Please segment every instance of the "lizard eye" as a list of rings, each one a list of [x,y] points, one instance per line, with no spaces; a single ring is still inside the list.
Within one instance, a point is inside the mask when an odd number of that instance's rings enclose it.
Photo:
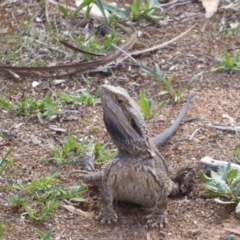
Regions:
[[[118,98],[116,99],[119,104],[123,104],[123,100],[124,99]]]

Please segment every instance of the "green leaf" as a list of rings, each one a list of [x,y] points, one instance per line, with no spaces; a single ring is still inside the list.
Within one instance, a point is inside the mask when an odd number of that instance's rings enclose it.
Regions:
[[[235,236],[236,235],[228,235],[223,239],[226,240],[237,240]]]
[[[217,173],[220,177],[221,175],[221,178],[225,181],[227,181],[227,177],[228,173],[231,169],[231,166],[230,161],[227,166],[220,166],[218,169]]]
[[[218,192],[223,196],[227,196],[231,191],[230,187],[227,184],[222,178],[222,177],[218,175],[218,174],[213,171],[211,171],[211,175],[212,179],[213,180],[215,185],[218,189]]]
[[[50,240],[51,238],[52,231],[50,231],[44,236],[43,240]]]
[[[205,175],[205,173],[201,171],[200,170],[197,174],[201,179],[202,180],[205,182],[211,182],[212,180],[213,179]]]
[[[43,114],[40,112],[38,112],[37,115],[38,119],[41,124],[43,124]]]
[[[60,11],[61,12],[62,12],[64,16],[69,18],[69,14],[67,10],[64,6],[60,5],[58,7]]]
[[[149,115],[149,105],[148,100],[149,99],[145,98],[145,94],[144,89],[143,91],[141,88],[140,93],[139,105],[142,111],[143,111],[144,119],[148,119]]]
[[[217,198],[215,198],[214,201],[218,202],[216,203],[227,204],[233,204],[236,202],[232,201],[222,201],[221,199]]]
[[[55,168],[52,172],[51,170],[50,177],[55,177],[57,175],[59,175],[57,174],[61,171],[61,167],[59,167]]]
[[[212,184],[214,183],[212,182],[205,182],[202,184],[205,190],[210,190],[210,195],[218,196],[219,195],[218,192],[218,188]],[[214,193],[218,193],[216,194],[212,194],[211,191]]]
[[[80,186],[79,185],[75,185],[71,187],[70,192],[72,196],[75,196],[78,192],[80,188]]]
[[[79,202],[86,202],[86,199],[82,198],[78,198],[80,197],[76,198],[71,198],[70,200],[76,201]]]
[[[235,178],[239,175],[239,171],[236,169],[232,169],[228,172],[227,177],[227,181],[230,181]]]
[[[154,111],[150,116],[149,118],[152,119],[150,118],[154,117],[154,115],[162,109],[164,108],[167,103],[167,101],[165,100],[157,107],[156,111],[155,109]]]
[[[105,13],[105,11],[101,0],[94,0],[96,4],[100,10],[104,18],[106,23],[108,23],[108,19]]]

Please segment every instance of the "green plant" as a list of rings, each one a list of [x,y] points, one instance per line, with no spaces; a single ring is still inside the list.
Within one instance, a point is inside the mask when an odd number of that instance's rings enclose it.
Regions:
[[[72,135],[69,134],[64,140],[61,147],[56,144],[53,142],[49,143],[49,146],[51,150],[51,156],[50,160],[55,160],[58,164],[67,163],[72,161],[80,157],[78,156],[90,147],[86,144],[86,139],[84,136],[80,144],[76,142]]]
[[[1,218],[0,220],[0,240],[3,239],[4,234],[6,230],[6,228],[2,223]]]
[[[215,201],[222,204],[237,204],[236,208],[236,212],[239,213],[240,211],[240,172],[236,169],[231,169],[231,165],[229,162],[228,165],[219,167],[217,172],[215,172],[211,171],[211,173],[210,177],[206,176],[202,171],[198,172],[198,176],[200,177],[203,182],[202,185],[205,192],[206,193],[211,196],[215,197]],[[222,199],[226,199],[227,200],[222,200]]]
[[[236,147],[234,153],[234,159],[238,162],[240,163],[240,145]]]
[[[1,160],[0,158],[0,174],[2,174],[4,170],[5,170],[9,163],[7,160],[7,157],[11,154],[12,150],[12,148],[10,148],[4,156],[4,158],[3,156]]]
[[[224,237],[224,240],[237,240],[236,236],[234,235],[228,235]]]
[[[95,143],[93,147],[93,151],[95,156],[95,162],[105,162],[112,158],[116,152],[116,149],[106,149],[106,148],[109,143],[110,142],[107,142],[103,144],[97,143]]]
[[[82,94],[76,95],[69,94],[63,93],[59,93],[58,96],[59,101],[63,103],[70,103],[84,105],[88,105],[93,106],[99,103],[100,103],[100,99],[96,97],[91,94],[88,88],[86,88],[83,92]]]
[[[157,9],[159,9],[158,4],[159,6],[159,2],[156,0],[146,0],[145,3],[141,0],[134,0],[131,6],[131,12],[133,21],[135,21],[139,19],[141,17],[147,17],[153,19],[160,19],[160,17],[152,14]]]
[[[49,232],[45,233],[38,229],[34,229],[34,230],[39,236],[39,238],[40,236],[42,240],[50,240],[51,238],[52,231],[47,231]]]
[[[226,70],[232,73],[235,71],[239,71],[240,69],[240,53],[238,51],[234,53],[234,57],[232,59],[230,56],[227,50],[225,50],[224,53],[224,57],[216,57],[216,59],[220,64],[221,65],[216,68],[213,68],[211,71],[215,72],[221,70]]]
[[[8,110],[12,110],[13,109],[13,105],[12,104],[9,100],[2,98],[0,98],[0,105],[1,109]]]
[[[38,100],[34,99],[31,99],[27,97],[22,101],[18,101],[14,103],[13,103],[6,99],[0,98],[0,105],[2,109],[9,110],[13,110],[17,112],[18,114],[27,116],[30,115],[35,114],[37,115],[40,122],[42,123],[44,118],[46,118],[59,114],[63,113],[63,111],[59,110],[58,106],[59,102],[55,100],[53,100],[51,96],[47,96],[43,98]]]
[[[76,17],[79,11],[86,7],[87,8],[85,12],[86,17],[88,18],[90,14],[92,8],[94,3],[97,7],[98,7],[102,15],[105,22],[106,23],[108,23],[108,19],[106,15],[106,13],[104,9],[104,6],[101,0],[84,0],[77,8],[73,14],[69,14],[69,13],[62,5],[59,9],[66,17],[70,18],[72,17]]]
[[[162,76],[159,66],[156,64],[155,63],[156,69],[156,71],[155,71],[148,67],[140,64],[130,55],[126,52],[117,46],[113,44],[114,47],[118,49],[122,52],[132,60],[144,71],[157,78],[159,85],[160,91],[159,95],[170,94],[176,102],[179,102],[182,95],[191,84],[197,80],[200,75],[202,75],[202,73],[201,72],[195,75],[189,80],[185,86],[177,90],[174,89],[172,85],[173,77],[173,75],[166,79]],[[163,91],[163,85],[166,89],[166,90]]]
[[[20,207],[26,203],[26,201],[25,197],[23,197],[21,192],[19,192],[16,194],[10,193],[8,199],[9,203],[12,208],[17,209],[22,208]]]
[[[63,113],[63,111],[59,110],[58,107],[58,101],[53,100],[52,97],[48,96],[47,96],[42,99],[38,100],[32,99],[25,97],[24,101],[15,103],[15,108],[18,113],[22,115],[26,115],[37,114],[39,120],[42,124],[44,118],[50,117],[56,115]]]
[[[151,74],[156,76],[159,86],[160,91],[159,95],[163,95],[168,94],[173,98],[175,102],[179,102],[183,93],[189,88],[191,84],[195,82],[202,73],[199,73],[193,76],[186,84],[186,85],[176,90],[173,86],[174,75],[172,73],[168,78],[164,78],[161,73],[159,66],[160,65],[155,64],[156,69],[156,73],[152,73],[152,71],[151,70]]]
[[[69,10],[65,7],[62,5],[58,5],[58,8],[61,13],[67,18],[72,20],[76,18],[79,12],[82,10],[83,6],[81,5],[78,6],[73,12]],[[86,15],[88,18],[89,16],[89,11],[91,10],[91,6],[89,5],[87,5],[88,9]]]
[[[32,221],[43,221],[47,219],[53,210],[58,207],[57,201],[64,199],[69,200],[73,199],[80,202],[85,201],[85,199],[78,197],[87,190],[87,187],[82,187],[80,182],[73,186],[68,189],[62,186],[57,185],[56,177],[60,170],[60,168],[58,168],[52,171],[50,175],[45,177],[41,179],[35,179],[30,183],[23,184],[21,180],[18,180],[16,184],[13,184],[11,188],[18,190],[17,194],[10,193],[9,198],[9,203],[12,207],[17,208],[22,207],[27,213]]]
[[[147,99],[145,96],[145,94],[144,90],[141,89],[140,91],[139,98],[139,105],[143,113],[145,121],[146,120],[153,118],[156,113],[158,112],[166,105],[167,101],[163,101],[156,109],[156,110],[152,111],[154,112],[150,114],[150,110],[152,105],[152,101],[151,99]]]

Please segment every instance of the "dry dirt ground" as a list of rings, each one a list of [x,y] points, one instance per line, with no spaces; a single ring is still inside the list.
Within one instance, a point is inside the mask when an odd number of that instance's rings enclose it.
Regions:
[[[38,223],[30,222],[28,216],[14,210],[9,205],[8,200],[9,190],[5,187],[20,178],[25,183],[47,175],[58,165],[52,161],[48,161],[50,150],[48,145],[50,141],[61,142],[69,132],[79,141],[85,134],[96,142],[104,143],[110,139],[103,124],[101,105],[92,106],[64,105],[65,110],[71,110],[52,120],[48,120],[41,124],[35,116],[22,116],[13,111],[0,110],[0,151],[2,157],[11,146],[13,151],[8,159],[15,164],[8,167],[2,174],[0,178],[0,218],[6,229],[3,239],[9,240],[18,239],[40,239],[33,229],[39,229],[45,232],[52,230],[52,239],[127,239],[223,239],[228,233],[224,228],[236,228],[240,222],[239,216],[234,213],[234,208],[217,204],[210,198],[201,198],[201,183],[196,176],[193,192],[185,197],[169,198],[168,215],[169,226],[161,230],[145,228],[146,222],[146,213],[137,206],[126,203],[115,203],[114,207],[120,219],[116,224],[108,226],[99,224],[94,218],[89,218],[69,212],[59,206],[46,221]],[[229,125],[229,120],[222,115],[228,114],[240,125],[240,113],[239,109],[240,95],[240,72],[230,74],[224,71],[213,73],[209,71],[218,65],[214,57],[223,55],[223,50],[228,48],[232,55],[232,50],[240,46],[240,31],[233,33],[229,27],[230,23],[239,22],[240,16],[239,12],[218,12],[212,21],[205,19],[203,10],[200,3],[190,3],[171,8],[165,9],[165,21],[155,23],[147,20],[142,19],[133,24],[136,30],[141,32],[137,43],[132,49],[142,49],[162,43],[176,36],[196,24],[191,32],[177,41],[157,51],[142,55],[136,58],[139,62],[152,68],[158,63],[164,75],[168,76],[173,72],[175,76],[173,85],[177,89],[186,84],[189,79],[199,72],[203,72],[202,76],[184,92],[180,104],[176,104],[169,96],[169,104],[152,119],[146,122],[151,136],[164,131],[177,116],[183,104],[191,93],[195,95],[186,115],[186,119],[196,117],[197,120],[183,124],[167,144],[160,149],[165,158],[171,172],[182,166],[189,165],[196,167],[201,157],[210,156],[216,159],[228,160],[233,158],[233,151],[239,143],[239,136],[232,133],[212,129],[211,124]],[[159,90],[157,80],[139,69],[131,60],[126,60],[116,68],[106,73],[93,73],[88,76],[91,93],[95,94],[99,86],[104,83],[121,86],[127,89],[132,97],[137,100],[140,88],[144,88],[148,97],[154,100],[154,109],[162,99],[158,96]],[[0,97],[9,98],[13,101],[22,101],[26,95],[33,98],[41,98],[49,94],[60,92],[72,92],[86,87],[86,82],[81,74],[65,78],[67,81],[59,85],[53,85],[53,79],[35,79],[29,78],[18,80],[6,75],[0,75]],[[7,1],[2,1],[0,10],[1,64],[15,64],[10,60],[6,60],[3,56],[13,48],[15,44],[21,43],[26,35],[22,21],[30,18],[30,14],[39,9],[39,1]],[[55,7],[50,6],[50,20],[55,18],[58,30],[62,33],[70,29],[81,31],[81,23],[84,19],[79,17],[72,21],[62,17]],[[96,216],[100,210],[100,193],[97,189],[90,187],[83,197],[87,199],[86,203],[75,206]],[[70,176],[71,171],[81,168],[77,160],[67,164],[62,165],[61,176],[62,185],[71,186],[79,180],[77,174]],[[28,28],[47,29],[47,24],[44,17],[42,22],[33,21]],[[46,61],[46,66],[52,61],[58,64],[64,64],[65,59],[54,55]],[[66,134],[60,134],[50,129],[51,124],[67,130]],[[191,141],[179,141],[191,135],[196,129],[200,129]],[[72,53],[70,62],[78,61],[79,56],[70,50],[64,49]],[[20,34],[20,38],[16,40],[3,37]],[[39,81],[40,85],[33,88],[32,81]],[[20,50],[15,54],[21,54]],[[111,143],[109,147],[115,147]]]

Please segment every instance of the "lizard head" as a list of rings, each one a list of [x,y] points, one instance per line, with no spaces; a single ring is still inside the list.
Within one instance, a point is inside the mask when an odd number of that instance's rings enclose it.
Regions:
[[[103,116],[105,125],[108,132],[120,151],[125,152],[132,154],[146,151],[147,145],[147,132],[143,115],[140,109],[135,101],[131,98],[126,90],[120,87],[116,87],[108,85],[102,85],[99,90],[99,94],[101,99],[103,111]]]

